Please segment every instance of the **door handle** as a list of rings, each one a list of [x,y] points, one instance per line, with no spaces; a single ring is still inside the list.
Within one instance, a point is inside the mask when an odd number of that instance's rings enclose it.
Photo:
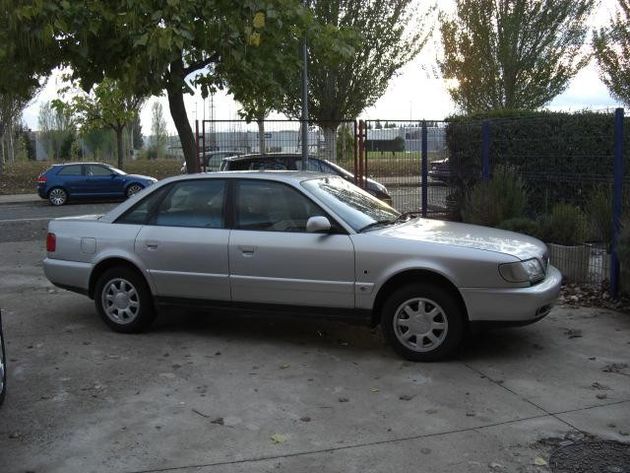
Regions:
[[[239,248],[244,256],[251,256],[254,254],[256,247],[252,246],[239,246]]]
[[[152,249],[157,249],[158,245],[158,242],[156,241],[146,241],[146,247],[149,249],[154,250]]]

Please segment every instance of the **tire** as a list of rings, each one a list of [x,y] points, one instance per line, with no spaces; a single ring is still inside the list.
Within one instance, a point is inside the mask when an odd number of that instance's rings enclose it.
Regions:
[[[155,312],[151,292],[144,278],[134,270],[124,267],[113,267],[104,272],[99,278],[95,287],[94,298],[96,309],[103,321],[114,331],[124,333],[140,333],[149,327],[155,318]]]
[[[63,205],[68,201],[68,195],[64,188],[59,187],[55,187],[48,192],[48,199],[50,204],[54,206],[59,206]]]
[[[381,314],[381,327],[385,337],[396,352],[406,359],[413,361],[435,361],[443,359],[453,354],[462,341],[466,327],[464,314],[456,298],[451,291],[437,284],[415,283],[399,287],[388,297],[383,306]],[[406,321],[413,319],[414,326],[410,326]]]
[[[127,187],[125,194],[127,198],[128,198],[144,189],[142,185],[134,183]]]

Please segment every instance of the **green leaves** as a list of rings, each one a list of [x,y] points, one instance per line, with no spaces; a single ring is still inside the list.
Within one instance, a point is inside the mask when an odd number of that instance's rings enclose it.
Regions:
[[[449,91],[456,103],[466,112],[476,112],[497,109],[535,109],[543,106],[566,88],[570,80],[586,63],[589,57],[581,51],[587,30],[585,23],[595,4],[595,0],[458,0],[456,16],[441,15],[440,24],[444,55],[439,64],[443,77],[452,84]]]
[[[618,8],[614,18],[611,18],[610,26],[594,32],[593,37],[593,46],[600,72],[600,76],[612,95],[623,102],[626,106],[630,106],[630,0],[618,0]]]

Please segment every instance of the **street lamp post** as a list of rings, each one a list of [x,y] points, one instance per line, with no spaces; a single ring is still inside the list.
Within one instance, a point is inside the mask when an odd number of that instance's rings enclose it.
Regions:
[[[308,150],[309,146],[308,131],[308,54],[306,30],[305,29],[302,45],[302,57],[303,61],[302,82],[302,114],[301,118],[302,126],[302,155],[303,169],[307,169],[308,161]],[[308,0],[304,0],[304,4],[305,8],[308,8]]]

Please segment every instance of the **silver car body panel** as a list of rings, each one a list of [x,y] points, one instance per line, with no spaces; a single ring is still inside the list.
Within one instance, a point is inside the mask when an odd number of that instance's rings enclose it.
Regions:
[[[158,296],[231,301],[228,260],[228,243],[230,230],[206,228],[188,228],[146,225],[142,227],[135,240],[135,253],[152,279],[154,287],[154,294]]]
[[[277,303],[293,305],[351,308],[355,306],[354,290],[355,274],[354,247],[349,235],[332,235],[305,233],[296,233],[232,230],[229,247],[231,284],[233,300],[241,302]]]
[[[418,219],[358,234],[328,207],[300,185],[301,180],[317,177],[330,177],[324,174],[285,171],[259,172],[238,171],[182,176],[166,179],[132,197],[103,216],[74,217],[51,220],[49,230],[57,235],[57,249],[44,260],[45,275],[55,284],[87,292],[92,271],[97,264],[111,258],[121,258],[133,264],[144,274],[155,297],[160,297],[331,308],[371,310],[382,287],[393,277],[409,271],[428,271],[443,277],[459,290],[471,321],[526,321],[535,318],[540,308],[554,302],[559,292],[561,276],[555,268],[549,266],[545,280],[535,285],[509,283],[499,276],[498,265],[533,258],[545,261],[546,246],[536,239],[506,231],[458,223]],[[267,179],[286,183],[315,200],[348,234],[320,234],[118,224],[112,223],[148,193],[180,180],[213,178],[232,179]]]

